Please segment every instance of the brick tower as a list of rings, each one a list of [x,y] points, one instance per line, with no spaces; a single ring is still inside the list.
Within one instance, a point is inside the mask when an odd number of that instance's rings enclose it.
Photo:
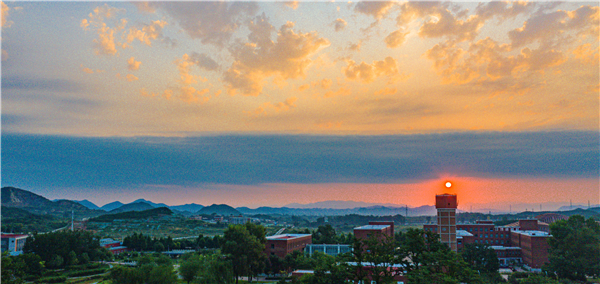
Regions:
[[[456,252],[457,250],[456,225],[456,211],[458,203],[457,200],[457,196],[453,194],[442,194],[440,195],[436,195],[437,223],[437,231],[440,236],[441,242],[448,244],[451,249]]]

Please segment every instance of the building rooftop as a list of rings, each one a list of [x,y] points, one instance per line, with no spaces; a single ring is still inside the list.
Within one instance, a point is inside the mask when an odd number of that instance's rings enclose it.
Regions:
[[[548,237],[552,236],[549,233],[541,231],[525,231],[515,230],[517,231],[513,231],[513,232],[524,235],[531,236],[535,236]]]
[[[309,236],[313,236],[310,234],[279,234],[281,235],[267,236],[266,239],[269,240],[286,240],[299,238]]]
[[[366,225],[362,226],[354,228],[354,230],[382,230],[386,228],[391,227],[390,225]]]
[[[28,237],[28,235],[24,234],[8,234],[2,233],[1,236],[1,238],[17,238]]]
[[[519,247],[512,247],[496,246],[490,246],[492,249],[497,250],[521,250],[521,248]]]
[[[457,238],[459,237],[472,236],[474,235],[464,230],[457,230],[456,233]]]

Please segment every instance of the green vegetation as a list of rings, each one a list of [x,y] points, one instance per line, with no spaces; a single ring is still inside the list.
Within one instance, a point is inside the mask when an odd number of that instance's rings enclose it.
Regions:
[[[187,254],[183,256],[179,270],[179,274],[182,276],[183,280],[189,283],[191,282],[204,284],[213,283],[219,283],[228,284],[233,283],[234,276],[233,276],[232,271],[231,262],[222,255],[217,253],[217,254],[204,255],[192,254]]]
[[[585,281],[587,276],[591,276],[596,277],[600,276],[600,226],[597,222],[590,218],[586,220],[583,216],[575,215],[566,220],[561,220],[553,223],[549,226],[553,237],[549,240],[550,247],[549,264],[544,267],[545,270],[558,276],[558,278],[564,278],[572,280]]]
[[[68,224],[68,220],[63,218],[59,218],[55,216],[46,214],[42,215],[34,214],[22,209],[11,207],[1,206],[2,218],[1,232],[12,232],[16,233],[35,232],[42,232],[51,231],[65,226]]]
[[[265,235],[265,227],[249,223],[242,225],[230,225],[224,234],[223,242],[221,245],[222,252],[227,255],[227,259],[231,261],[234,275],[237,283],[239,276],[246,275],[250,277],[255,276],[264,269],[266,257],[264,253],[266,240]]]
[[[97,217],[90,219],[91,222],[112,222],[115,220],[120,220],[141,219],[160,218],[160,217],[172,215],[173,213],[171,210],[165,207],[159,207],[161,208],[156,208],[148,210],[140,211],[131,211],[119,213],[112,214],[108,214]]]
[[[105,249],[100,247],[98,238],[94,236],[91,232],[83,231],[63,231],[44,234],[35,234],[31,237],[27,238],[25,245],[23,249],[24,253],[34,253],[39,256],[48,268],[63,268],[70,265],[75,265],[83,261],[92,261],[108,259],[113,255]]]
[[[487,279],[491,283],[500,281],[501,276],[498,272],[500,266],[499,261],[495,252],[491,247],[480,244],[466,244],[461,251],[461,255],[466,262],[476,271],[478,271],[483,279]]]

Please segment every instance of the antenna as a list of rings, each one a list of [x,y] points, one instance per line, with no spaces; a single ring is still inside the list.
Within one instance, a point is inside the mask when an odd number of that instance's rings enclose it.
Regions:
[[[568,209],[572,209],[572,200],[570,200],[570,208]]]

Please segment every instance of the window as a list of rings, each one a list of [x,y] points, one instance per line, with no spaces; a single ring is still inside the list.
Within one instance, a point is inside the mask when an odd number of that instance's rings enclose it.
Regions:
[[[274,244],[271,244],[271,249],[274,249],[275,248]]]

